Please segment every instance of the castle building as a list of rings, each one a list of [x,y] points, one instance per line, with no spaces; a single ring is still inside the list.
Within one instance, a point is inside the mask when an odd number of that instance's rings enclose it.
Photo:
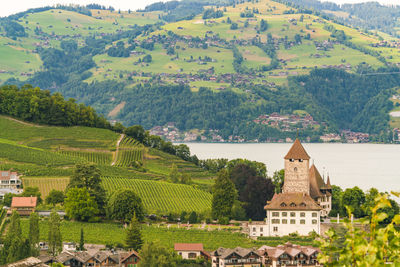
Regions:
[[[264,222],[249,225],[250,236],[282,236],[296,232],[301,235],[307,235],[313,231],[320,235],[320,218],[328,215],[331,209],[332,194],[329,176],[326,184],[314,164],[310,168],[310,157],[298,139],[296,139],[290,150],[284,158],[285,168],[284,185],[281,193],[276,193],[265,207],[266,213],[266,218]]]

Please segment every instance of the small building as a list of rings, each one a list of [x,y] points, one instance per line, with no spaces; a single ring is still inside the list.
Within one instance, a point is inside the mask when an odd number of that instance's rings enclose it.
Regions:
[[[202,243],[175,243],[174,246],[174,250],[184,259],[195,259],[201,257],[208,259],[210,258],[210,255],[206,252],[204,251]]]
[[[212,252],[211,256],[212,260],[212,267],[238,266],[247,267],[262,267],[262,258],[256,250],[238,247],[234,249],[224,248],[219,248]]]
[[[121,255],[120,254],[121,258],[119,264],[119,266],[124,267],[137,267],[140,261],[140,257],[136,251],[133,250],[128,253]]]
[[[37,197],[31,197],[33,196],[29,197],[12,197],[11,210],[7,213],[11,214],[14,210],[18,212],[19,215],[24,216],[29,216],[33,211],[34,213],[37,205]]]
[[[0,189],[17,189],[21,188],[21,181],[17,172],[5,171],[0,171]]]

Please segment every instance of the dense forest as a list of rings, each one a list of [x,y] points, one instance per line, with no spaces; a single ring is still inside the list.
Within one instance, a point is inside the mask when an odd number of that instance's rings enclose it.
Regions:
[[[77,104],[74,99],[65,100],[63,96],[59,93],[52,94],[47,90],[43,90],[27,85],[20,88],[14,86],[6,85],[1,87],[0,88],[0,114],[11,116],[26,121],[43,124],[62,126],[85,126],[103,128],[111,128],[110,124],[104,117],[97,115],[93,108],[86,106],[83,104]]]

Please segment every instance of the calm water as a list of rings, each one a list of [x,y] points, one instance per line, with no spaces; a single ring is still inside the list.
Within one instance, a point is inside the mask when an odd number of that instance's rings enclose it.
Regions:
[[[326,177],[328,172],[332,183],[340,186],[344,188],[358,186],[364,190],[375,187],[381,191],[400,191],[400,145],[370,144],[306,144],[302,144],[314,162],[320,173]],[[214,158],[226,158],[230,159],[241,158],[245,158],[262,162],[266,164],[270,176],[275,170],[283,169],[284,163],[283,158],[291,147],[291,144],[275,144],[271,143],[263,144],[241,144],[187,143],[192,153],[197,155],[199,159]]]

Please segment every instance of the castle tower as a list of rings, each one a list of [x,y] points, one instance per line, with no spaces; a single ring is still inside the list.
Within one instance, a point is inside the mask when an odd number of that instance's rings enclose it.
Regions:
[[[304,193],[310,196],[309,164],[310,156],[309,156],[300,142],[299,139],[296,139],[290,150],[284,158],[285,162],[285,175],[284,180],[283,193],[292,193],[297,192]]]

